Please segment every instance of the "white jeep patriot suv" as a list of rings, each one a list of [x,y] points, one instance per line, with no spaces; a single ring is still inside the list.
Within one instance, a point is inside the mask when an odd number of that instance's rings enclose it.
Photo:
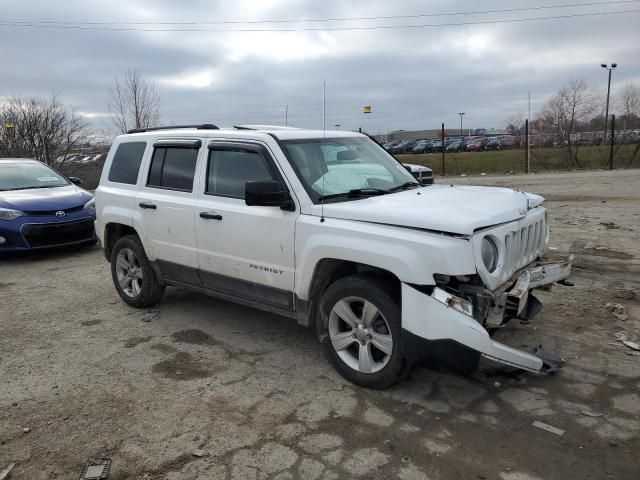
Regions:
[[[370,388],[386,388],[398,380],[412,363],[430,360],[467,372],[477,369],[481,358],[540,374],[556,370],[559,364],[540,349],[532,354],[492,340],[491,333],[515,318],[528,322],[540,309],[541,304],[530,291],[568,278],[571,262],[542,259],[550,238],[546,215],[540,196],[499,188],[419,184],[404,166],[369,137],[353,132],[328,132],[265,126],[242,126],[226,129],[206,125],[136,130],[117,138],[110,149],[96,194],[96,231],[112,272],[115,287],[126,304],[144,308],[160,302],[166,286],[177,285],[286,316],[315,329],[331,362],[346,379]]]

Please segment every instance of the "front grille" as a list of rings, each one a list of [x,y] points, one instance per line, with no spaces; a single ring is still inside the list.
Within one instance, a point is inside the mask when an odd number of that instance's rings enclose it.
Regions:
[[[91,240],[94,236],[94,222],[91,218],[77,221],[46,224],[25,224],[22,228],[22,234],[26,241],[30,247],[40,247],[55,246],[80,242],[86,240]]]
[[[505,272],[508,278],[518,270],[524,267],[535,260],[540,254],[544,248],[546,233],[546,223],[544,217],[535,222],[522,227],[517,231],[508,233],[505,237],[506,256],[505,257]]]
[[[60,210],[45,210],[39,211],[31,210],[27,210],[23,211],[28,215],[33,216],[55,216],[58,211],[63,211],[67,214],[78,212],[84,210],[84,204],[79,206]]]

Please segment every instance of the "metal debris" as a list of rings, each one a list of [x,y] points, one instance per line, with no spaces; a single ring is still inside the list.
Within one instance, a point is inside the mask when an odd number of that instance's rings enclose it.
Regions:
[[[581,412],[582,414],[591,417],[595,417],[593,418],[604,416],[604,413],[595,412],[587,410],[582,410]]]
[[[559,436],[561,436],[566,432],[563,430],[555,427],[542,422],[536,421],[534,421],[531,425],[535,427],[555,434]]]
[[[640,351],[640,344],[632,341],[626,340],[622,340],[622,343],[626,346],[636,351]]]
[[[150,322],[157,319],[159,315],[159,311],[155,310],[152,310],[148,311],[140,317],[140,320],[144,322]]]
[[[15,466],[16,464],[14,463],[12,463],[8,465],[4,470],[0,471],[0,480],[5,480],[9,475]]]
[[[609,302],[603,306],[611,312],[612,312],[615,317],[623,321],[628,319],[628,315],[626,315],[626,310],[624,306],[618,303]]]
[[[107,457],[97,457],[89,460],[85,466],[80,476],[80,480],[106,480],[108,477],[111,464],[111,458]]]

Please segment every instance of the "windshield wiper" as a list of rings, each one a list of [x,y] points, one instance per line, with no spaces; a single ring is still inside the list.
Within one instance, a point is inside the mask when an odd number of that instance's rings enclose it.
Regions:
[[[347,192],[338,193],[321,196],[319,198],[320,201],[335,198],[341,197],[354,198],[366,196],[384,195],[388,193],[388,190],[366,187],[367,188],[352,189]]]
[[[406,182],[402,184],[391,188],[387,190],[386,189],[386,193],[391,193],[396,192],[401,190],[405,190],[411,187],[415,187],[422,186],[420,183],[414,182]]]

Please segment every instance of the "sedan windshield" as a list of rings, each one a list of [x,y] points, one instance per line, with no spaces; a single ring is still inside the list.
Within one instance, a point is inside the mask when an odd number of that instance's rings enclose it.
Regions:
[[[355,137],[333,138],[283,141],[286,152],[305,188],[315,203],[325,199],[343,200],[372,195],[388,194],[407,188],[419,187],[420,185],[406,169],[383,149],[367,138]]]
[[[34,161],[26,161],[24,162],[0,162],[0,191],[28,189],[59,187],[69,185],[69,183],[64,177],[53,170],[42,164]]]

